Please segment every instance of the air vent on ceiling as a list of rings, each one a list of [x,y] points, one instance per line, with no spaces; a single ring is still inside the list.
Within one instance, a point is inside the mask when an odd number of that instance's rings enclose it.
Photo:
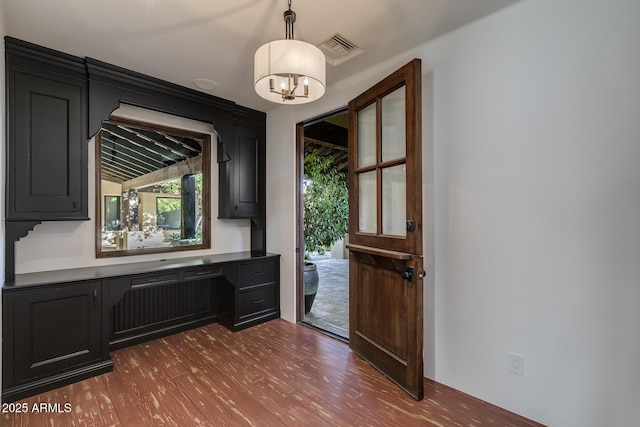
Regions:
[[[319,47],[325,54],[326,61],[332,65],[336,66],[362,53],[364,51],[340,34],[337,33],[319,45]]]

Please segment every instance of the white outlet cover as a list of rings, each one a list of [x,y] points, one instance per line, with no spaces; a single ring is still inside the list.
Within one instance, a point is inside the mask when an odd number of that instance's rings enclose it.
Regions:
[[[511,372],[524,377],[524,356],[519,354],[513,353],[509,353],[509,366]]]

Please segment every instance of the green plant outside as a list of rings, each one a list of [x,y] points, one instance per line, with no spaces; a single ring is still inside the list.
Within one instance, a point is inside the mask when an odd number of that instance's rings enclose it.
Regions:
[[[165,194],[174,194],[179,195],[181,191],[181,179],[177,178],[169,181],[164,182],[159,185]],[[161,207],[159,207],[158,213],[165,213],[172,210],[179,210],[180,208],[181,200],[177,198],[175,199],[165,201]],[[202,189],[202,173],[194,174],[196,182],[196,199],[201,201]]]
[[[304,219],[303,223],[305,247],[304,258],[309,259],[311,253],[315,252],[323,254],[330,249],[331,245],[345,236],[348,231],[348,189],[346,176],[331,167],[331,158],[322,157],[311,154],[305,156],[304,171]]]

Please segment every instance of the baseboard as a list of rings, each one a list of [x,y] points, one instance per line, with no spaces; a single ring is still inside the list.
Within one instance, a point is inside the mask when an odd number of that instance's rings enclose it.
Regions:
[[[280,317],[280,310],[275,311],[270,311],[261,315],[256,316],[246,320],[241,321],[234,323],[234,319],[230,318],[221,317],[220,322],[221,324],[229,329],[234,332],[271,320],[275,319]]]
[[[113,361],[109,359],[58,374],[43,378],[3,390],[2,397],[2,402],[13,402],[20,399],[45,392],[99,375],[113,371]]]
[[[131,346],[137,344],[171,335],[215,322],[219,319],[217,315],[202,318],[168,326],[161,328],[148,331],[135,335],[131,335],[110,341],[109,346],[109,351]]]

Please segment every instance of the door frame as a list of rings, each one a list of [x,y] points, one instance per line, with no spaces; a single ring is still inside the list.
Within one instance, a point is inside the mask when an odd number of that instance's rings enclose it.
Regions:
[[[329,116],[348,111],[347,105],[330,111],[306,120],[296,123],[296,138],[295,142],[296,148],[296,165],[295,176],[296,184],[295,209],[296,213],[295,222],[295,235],[296,247],[295,251],[296,271],[296,282],[295,286],[296,292],[296,323],[301,322],[305,318],[304,307],[304,236],[303,219],[304,215],[303,194],[304,164],[304,130],[305,126],[315,123]]]
[[[303,285],[304,263],[304,241],[303,218],[304,213],[303,198],[304,155],[304,128],[305,122],[300,122],[296,124],[296,217],[295,221],[296,237],[296,250],[295,248],[296,258],[296,322],[301,322],[304,318],[304,289]]]

